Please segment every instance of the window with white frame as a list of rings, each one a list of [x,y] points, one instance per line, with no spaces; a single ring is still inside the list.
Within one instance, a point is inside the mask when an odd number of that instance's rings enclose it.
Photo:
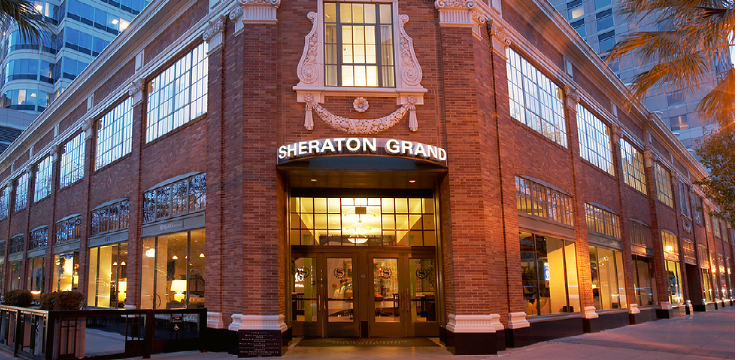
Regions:
[[[132,105],[132,98],[129,97],[103,116],[96,124],[97,135],[96,154],[96,170],[101,168],[109,164],[127,154],[130,153],[132,144],[132,122],[133,118]]]
[[[656,190],[656,194],[659,201],[672,208],[673,208],[673,198],[671,184],[671,175],[669,171],[664,167],[658,163],[654,161],[654,170]]]
[[[395,87],[393,28],[393,14],[392,3],[354,3],[342,2],[334,3],[326,2],[324,6],[324,46],[325,85],[331,86]]]
[[[6,219],[9,215],[9,210],[10,198],[11,186],[5,186],[0,193],[0,219]]]
[[[36,165],[36,172],[34,190],[34,202],[40,201],[50,195],[51,191],[52,183],[52,157],[49,155]]]
[[[178,60],[173,65],[166,69],[147,84],[148,99],[147,104],[147,118],[146,141],[149,142],[179,127],[205,113],[207,109],[208,57],[207,58],[208,45],[204,42]]]
[[[689,196],[689,191],[688,184],[679,181],[679,204],[682,215],[690,219],[692,216],[692,212],[690,207]]]
[[[578,104],[577,109],[577,121],[578,125],[580,153],[581,157],[610,174],[614,176],[614,165],[612,159],[612,148],[610,140],[611,131],[607,125],[582,106]]]
[[[27,203],[28,195],[29,175],[29,171],[25,171],[17,180],[15,196],[14,211],[19,211],[27,207]]]
[[[621,228],[619,215],[588,203],[586,203],[585,208],[587,227],[589,231],[617,238],[621,238]]]
[[[564,147],[568,147],[564,114],[564,95],[562,89],[511,48],[507,48],[507,74],[510,104],[510,116]]]
[[[624,182],[630,186],[644,194],[646,194],[646,185],[644,167],[644,161],[643,154],[636,149],[628,142],[623,139],[620,139],[621,148]]]
[[[691,203],[693,214],[694,221],[699,225],[703,226],[704,217],[703,210],[703,203],[701,199],[697,193],[691,192]]]
[[[63,188],[83,178],[84,174],[85,141],[85,136],[84,132],[79,134],[70,140],[64,145],[61,157],[60,172],[60,188]]]

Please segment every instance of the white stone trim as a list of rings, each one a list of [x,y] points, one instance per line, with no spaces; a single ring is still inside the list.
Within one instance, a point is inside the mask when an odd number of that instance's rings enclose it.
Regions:
[[[594,306],[585,306],[584,309],[583,317],[586,319],[594,319],[599,317]]]
[[[639,308],[638,309],[638,304],[630,304],[629,310],[629,314],[638,314],[641,312]]]
[[[530,326],[530,324],[527,320],[527,313],[523,312],[508,313],[508,319],[507,328],[512,329],[525,328]]]
[[[209,22],[204,32],[203,37],[204,41],[208,42],[208,53],[209,55],[215,51],[223,47],[224,33],[226,17],[222,15],[215,18]]]
[[[446,329],[454,333],[495,333],[499,327],[503,330],[503,325],[500,323],[498,314],[481,315],[461,315],[449,314]]]
[[[228,15],[230,20],[234,23],[234,37],[242,33],[244,28],[244,24],[242,20],[243,14],[244,12],[242,6],[237,6],[230,10]]]
[[[233,314],[231,317],[233,322],[229,325],[228,329],[232,331],[247,330],[277,330],[282,332],[287,330],[287,326],[284,321],[285,317],[283,314],[277,315],[251,315]]]
[[[672,310],[673,308],[672,304],[668,302],[661,302],[660,305],[660,309],[663,310]]]
[[[208,311],[207,314],[207,327],[210,328],[217,329],[221,329],[225,328],[225,325],[223,319],[222,313],[216,312],[212,312]]]
[[[239,0],[239,4],[243,7],[242,22],[244,23],[277,24],[277,10],[280,6],[282,0]]]

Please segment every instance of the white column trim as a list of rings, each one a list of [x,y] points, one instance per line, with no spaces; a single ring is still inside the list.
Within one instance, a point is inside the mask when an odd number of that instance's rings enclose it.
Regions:
[[[526,320],[527,314],[524,312],[516,312],[508,314],[508,321],[507,328],[512,329],[525,328],[530,326],[530,323]]]
[[[584,314],[583,314],[585,319],[594,319],[599,317],[594,306],[588,306],[584,307]]]
[[[629,314],[638,314],[641,312],[639,308],[638,309],[638,304],[630,304],[629,310]]]
[[[284,321],[285,317],[283,314],[277,315],[252,315],[232,314],[232,323],[229,325],[228,329],[232,331],[247,330],[270,330],[285,331],[287,330],[287,326]]]
[[[673,307],[671,303],[667,302],[661,302],[660,305],[661,310],[672,310]]]
[[[222,313],[216,312],[209,312],[211,311],[207,312],[207,326],[208,328],[219,329],[224,329],[225,325],[223,319]]]
[[[446,329],[454,333],[494,333],[499,329],[503,330],[503,326],[500,322],[500,317],[498,314],[478,315],[462,315],[448,314],[448,324],[446,325]]]

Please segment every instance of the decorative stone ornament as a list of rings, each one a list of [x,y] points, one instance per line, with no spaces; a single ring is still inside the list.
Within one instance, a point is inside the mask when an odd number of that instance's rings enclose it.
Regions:
[[[566,104],[569,108],[576,109],[578,104],[580,103],[580,96],[579,91],[575,88],[567,85],[565,86],[564,87],[564,91],[566,98],[567,96]]]
[[[414,51],[412,38],[406,33],[404,26],[409,20],[409,16],[405,14],[399,15],[399,20],[401,56],[401,72],[404,87],[412,87],[419,86],[422,79],[422,70]]]
[[[281,2],[280,0],[238,0],[243,9],[243,15],[242,19],[243,23],[277,23],[277,10],[280,6]]]
[[[505,30],[503,26],[498,26],[492,25],[490,29],[491,50],[494,51],[506,59],[506,49],[510,46],[512,42],[511,38]]]
[[[229,14],[229,18],[234,24],[234,36],[238,35],[243,31],[244,25],[243,21],[241,21],[243,16],[244,12],[243,8],[241,6],[237,6],[230,10]]]
[[[318,14],[315,12],[310,12],[306,15],[313,24],[311,31],[305,36],[304,50],[297,69],[297,74],[299,78],[300,82],[297,86],[303,86],[318,85],[318,83],[320,72],[320,66],[318,58],[318,46],[319,42],[318,35],[318,26],[320,21],[317,21]]]
[[[474,0],[435,0],[435,6],[440,14],[440,27],[467,27],[474,28],[476,25],[473,19],[474,14],[472,10],[476,8],[476,4]]]
[[[312,130],[314,125],[313,122],[312,111],[315,111],[323,121],[333,128],[346,134],[359,134],[364,135],[377,134],[394,126],[409,112],[410,128],[413,132],[418,130],[418,124],[415,113],[415,108],[416,98],[412,96],[407,97],[407,103],[402,106],[390,114],[380,118],[374,119],[352,119],[333,114],[323,107],[314,101],[313,95],[308,94],[303,98],[306,102],[306,114],[304,123],[304,127],[308,130]]]
[[[369,104],[367,100],[363,97],[357,97],[353,102],[353,106],[355,110],[356,111],[362,113],[368,110],[369,106]]]
[[[128,93],[133,99],[132,103],[132,107],[135,107],[143,101],[143,91],[146,84],[145,80],[142,78],[136,80],[129,86]]]
[[[209,54],[219,49],[223,46],[223,37],[225,25],[226,16],[219,16],[214,19],[210,21],[204,32],[203,37],[204,41],[208,42],[209,51],[208,52]]]

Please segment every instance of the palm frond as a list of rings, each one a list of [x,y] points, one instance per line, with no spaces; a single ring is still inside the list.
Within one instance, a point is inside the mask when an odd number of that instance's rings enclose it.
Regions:
[[[698,53],[694,52],[687,52],[674,59],[657,64],[649,70],[636,75],[633,81],[632,88],[634,94],[637,99],[642,99],[647,95],[651,88],[661,91],[680,89],[690,91],[695,91],[701,84],[705,78],[709,68],[705,57]]]
[[[40,40],[42,36],[42,30],[50,30],[49,24],[43,21],[43,17],[35,8],[33,2],[28,0],[2,0],[0,3],[0,24],[7,26],[14,22],[17,24],[20,33],[24,41],[29,41]]]
[[[733,67],[726,71],[719,80],[717,86],[706,95],[697,105],[697,110],[703,119],[713,119],[718,123],[723,125],[728,124],[734,121],[735,105],[735,72]]]

